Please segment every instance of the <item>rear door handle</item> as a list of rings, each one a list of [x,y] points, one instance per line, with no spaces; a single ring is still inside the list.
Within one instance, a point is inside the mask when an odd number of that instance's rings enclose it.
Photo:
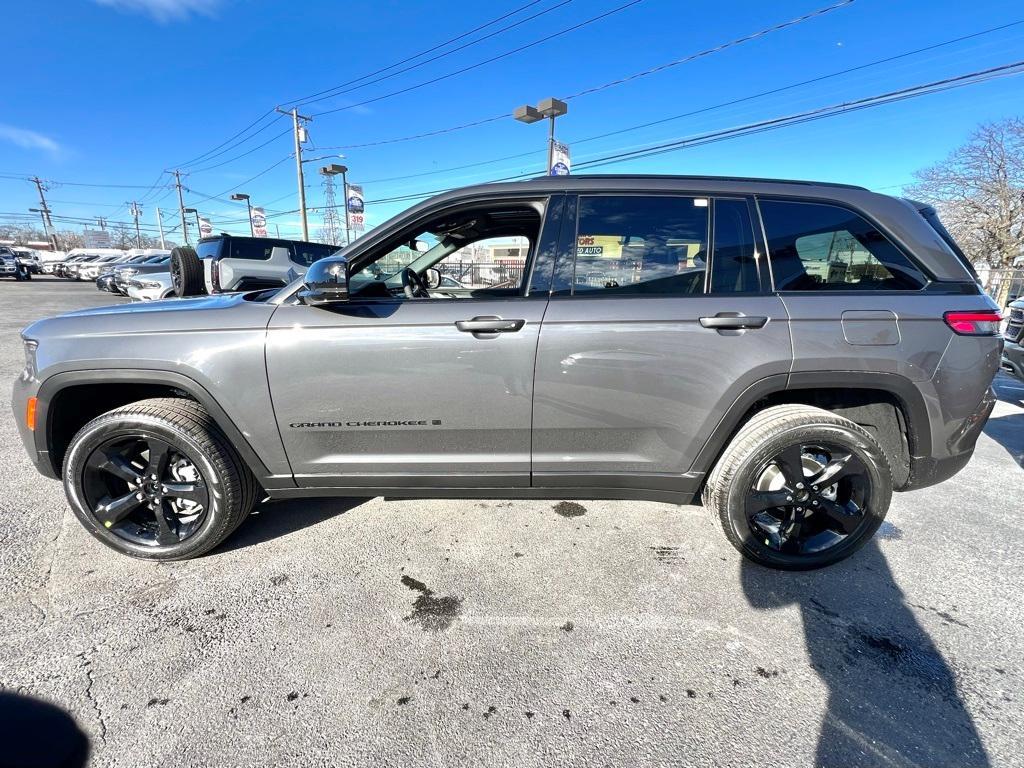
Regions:
[[[471,319],[456,321],[456,326],[459,331],[477,334],[490,334],[516,332],[525,325],[525,319],[503,319],[497,316],[478,316]]]
[[[713,317],[702,317],[698,319],[703,328],[722,330],[735,330],[758,329],[764,327],[768,321],[768,316],[747,316],[739,312],[719,312]]]

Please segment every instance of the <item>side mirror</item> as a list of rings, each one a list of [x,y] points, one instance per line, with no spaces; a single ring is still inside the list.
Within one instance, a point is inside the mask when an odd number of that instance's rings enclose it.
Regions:
[[[423,274],[426,285],[427,288],[431,290],[437,289],[440,285],[441,281],[441,275],[438,269],[431,267],[425,270]]]
[[[338,256],[329,256],[313,263],[306,272],[302,290],[298,294],[300,300],[305,304],[313,306],[348,301],[348,264],[346,258]]]
[[[410,250],[419,253],[425,253],[430,250],[430,245],[425,241],[415,238],[408,243]]]

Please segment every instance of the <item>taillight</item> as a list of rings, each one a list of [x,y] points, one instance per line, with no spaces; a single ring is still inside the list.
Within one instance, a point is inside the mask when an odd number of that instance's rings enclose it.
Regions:
[[[955,334],[970,336],[993,336],[998,335],[1002,318],[999,310],[975,310],[971,311],[949,311],[944,314],[944,320]]]
[[[220,293],[219,268],[219,262],[216,258],[211,261],[211,275],[212,293]]]

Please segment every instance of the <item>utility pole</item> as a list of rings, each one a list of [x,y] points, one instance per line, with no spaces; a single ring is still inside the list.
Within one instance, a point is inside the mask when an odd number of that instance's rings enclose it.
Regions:
[[[141,208],[139,203],[135,201],[130,202],[131,210],[131,215],[133,216],[136,230],[136,243],[137,247],[142,248],[142,243],[141,234],[139,224],[139,218],[141,214]]]
[[[290,112],[277,107],[276,111],[282,114],[291,114],[293,121],[295,150],[297,174],[299,205],[303,240],[309,240],[302,159],[302,149],[301,145],[304,138],[305,129],[300,124],[300,120],[310,122],[312,118],[299,115],[294,107]]]
[[[50,217],[50,211],[47,205],[44,194],[45,186],[43,180],[37,177],[33,177],[29,180],[36,184],[40,200],[44,226],[44,233],[51,242],[54,251],[58,250],[58,245],[56,235],[53,229],[52,221]]]
[[[158,225],[160,244],[161,249],[165,249],[165,244],[164,231],[163,229],[161,212],[159,207],[156,207],[156,216]]]
[[[183,196],[179,170],[175,170],[173,174],[176,180],[175,184],[179,201],[179,209],[182,232],[186,245],[189,245],[189,241]]]
[[[97,223],[101,230],[101,231],[105,231],[106,227],[107,219],[104,217],[94,217]]]

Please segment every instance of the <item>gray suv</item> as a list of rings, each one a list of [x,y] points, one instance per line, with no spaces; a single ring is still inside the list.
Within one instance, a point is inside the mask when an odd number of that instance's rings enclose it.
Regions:
[[[851,186],[790,181],[666,176],[578,176],[469,187],[421,203],[332,256],[316,261],[304,277],[281,289],[85,310],[36,322],[23,332],[28,365],[15,385],[13,406],[27,450],[42,474],[62,479],[72,508],[92,535],[120,552],[149,559],[183,559],[205,553],[231,534],[258,500],[315,496],[594,499],[642,499],[684,504],[703,499],[734,546],[755,562],[786,569],[819,568],[852,554],[872,536],[885,516],[892,493],[940,483],[965,467],[994,402],[990,384],[1000,365],[999,312],[929,207]],[[441,286],[440,275],[470,257],[499,264],[512,279],[488,287]]]

